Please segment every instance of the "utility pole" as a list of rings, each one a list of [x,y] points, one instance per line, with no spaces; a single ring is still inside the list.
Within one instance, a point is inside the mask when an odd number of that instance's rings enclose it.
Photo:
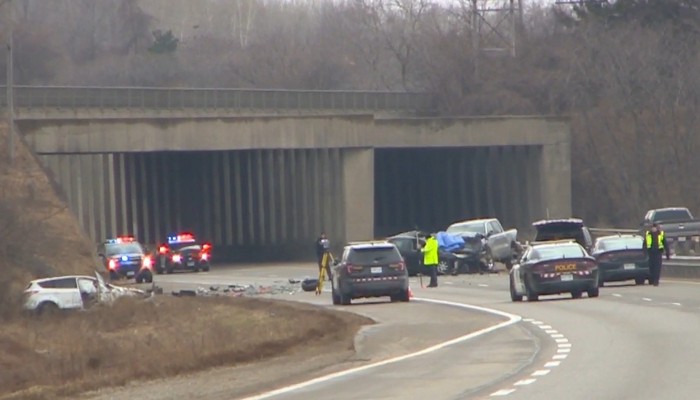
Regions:
[[[475,78],[479,79],[480,58],[485,51],[495,54],[503,54],[507,52],[511,57],[516,57],[520,38],[523,33],[523,0],[470,0],[471,14],[472,47],[474,54],[474,64]]]
[[[13,38],[14,24],[14,8],[12,0],[6,0],[5,5],[8,8],[6,13],[8,21],[7,25],[9,31],[7,35],[7,42],[6,46],[7,50],[6,67],[7,75],[6,84],[7,112],[8,134],[8,150],[10,163],[13,164],[15,157],[15,133],[14,98],[14,91],[13,50],[14,42]]]

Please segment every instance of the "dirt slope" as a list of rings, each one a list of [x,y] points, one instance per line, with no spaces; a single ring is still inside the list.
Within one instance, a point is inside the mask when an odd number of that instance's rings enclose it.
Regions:
[[[18,296],[30,279],[55,275],[72,274],[92,274],[95,268],[94,246],[81,229],[74,215],[58,195],[38,160],[22,141],[15,140],[16,148],[14,164],[10,164],[8,152],[8,131],[7,126],[3,121],[0,125],[0,317],[5,316],[11,310],[15,309]]]

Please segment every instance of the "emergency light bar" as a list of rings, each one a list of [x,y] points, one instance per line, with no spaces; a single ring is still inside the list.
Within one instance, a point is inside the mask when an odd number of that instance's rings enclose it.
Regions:
[[[120,237],[108,239],[107,238],[106,243],[111,244],[127,243],[132,242],[135,240],[133,236],[120,236]]]
[[[190,233],[183,233],[176,235],[168,236],[168,243],[175,243],[190,242],[194,242],[196,241],[194,235]]]

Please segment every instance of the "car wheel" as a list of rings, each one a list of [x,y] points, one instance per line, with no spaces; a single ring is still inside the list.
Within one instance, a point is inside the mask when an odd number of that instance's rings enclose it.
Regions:
[[[144,283],[143,282],[143,278],[142,274],[138,274],[135,278],[135,282],[138,284]]]
[[[350,305],[352,301],[352,297],[350,293],[346,294],[343,292],[342,287],[339,287],[338,293],[339,292],[338,298],[341,305]]]
[[[571,292],[572,299],[578,299],[582,297],[582,292],[580,291],[575,291]]]
[[[644,285],[645,281],[645,279],[643,278],[636,278],[635,280],[635,284],[638,285]]]
[[[54,315],[59,312],[59,308],[57,304],[53,302],[49,301],[40,304],[37,309],[37,313],[40,315]]]
[[[439,275],[445,275],[448,273],[449,267],[448,263],[446,261],[440,260],[437,266],[437,271]]]
[[[147,272],[149,273],[146,273],[144,279],[146,283],[152,283],[153,281],[153,274],[151,272]]]
[[[398,294],[392,296],[392,301],[409,302],[410,300],[410,294],[408,289],[404,290],[400,290],[402,291]]]
[[[523,300],[523,296],[518,294],[517,293],[515,286],[514,278],[512,274],[510,274],[510,279],[509,277],[510,285],[510,290],[511,300],[514,302],[520,302]]]
[[[539,300],[539,295],[532,289],[530,283],[529,285],[528,280],[526,280],[525,283],[526,295],[528,302],[534,302]]]
[[[599,297],[599,288],[597,287],[591,287],[587,292],[589,298]]]

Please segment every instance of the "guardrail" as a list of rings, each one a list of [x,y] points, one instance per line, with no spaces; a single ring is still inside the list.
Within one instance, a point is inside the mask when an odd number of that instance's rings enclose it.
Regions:
[[[14,102],[16,108],[104,108],[149,109],[220,109],[309,110],[327,109],[338,110],[407,111],[415,112],[432,110],[432,96],[428,93],[376,91],[328,91],[294,90],[236,89],[163,88],[143,87],[71,87],[49,86],[14,86]],[[7,104],[6,86],[0,86],[0,107],[4,108]]]

